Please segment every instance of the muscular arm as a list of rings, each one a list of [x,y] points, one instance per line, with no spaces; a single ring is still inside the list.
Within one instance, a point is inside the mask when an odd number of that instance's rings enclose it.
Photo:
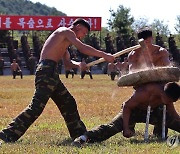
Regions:
[[[14,71],[13,68],[13,64],[11,64],[11,71],[13,72]]]
[[[137,107],[139,107],[141,103],[144,103],[147,96],[145,91],[137,90],[129,100],[125,102],[123,109],[123,134],[125,137],[129,137],[133,136],[134,132],[132,132],[129,128],[129,120],[131,113],[131,111]]]
[[[70,55],[68,51],[66,51],[63,57],[63,62],[65,66],[65,67],[70,68],[79,68],[80,62],[77,62],[70,59]]]
[[[129,129],[129,120],[132,109],[133,109],[139,105],[139,100],[138,102],[137,97],[139,97],[136,91],[133,96],[127,101],[124,103],[123,110],[123,130]]]
[[[163,48],[160,48],[159,52],[160,50],[160,57],[158,58],[159,64],[159,66],[170,66],[171,65],[170,62],[169,58],[169,54],[167,50]]]
[[[91,56],[102,57],[106,60],[109,61],[113,61],[114,59],[113,57],[109,57],[109,55],[102,51],[96,49],[90,46],[83,43],[78,39],[73,31],[69,30],[67,30],[66,32],[65,30],[65,35],[68,40],[74,45],[75,45],[78,50],[84,54]]]
[[[19,69],[21,72],[21,69],[18,63],[17,64],[18,71]]]

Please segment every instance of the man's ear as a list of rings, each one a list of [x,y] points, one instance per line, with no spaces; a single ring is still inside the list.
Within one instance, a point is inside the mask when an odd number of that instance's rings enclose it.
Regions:
[[[81,25],[79,24],[76,25],[76,29],[78,32],[81,27]]]

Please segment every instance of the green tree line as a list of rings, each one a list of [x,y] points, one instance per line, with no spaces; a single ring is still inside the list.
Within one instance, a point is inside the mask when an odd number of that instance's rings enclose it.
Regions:
[[[124,7],[123,5],[118,5],[120,6],[116,9],[118,10],[110,10],[109,12],[111,16],[109,20],[108,21],[108,27],[103,27],[101,31],[102,32],[95,32],[99,37],[100,39],[101,45],[104,46],[104,40],[103,40],[107,33],[111,33],[109,34],[115,38],[118,32],[122,34],[124,39],[127,43],[128,38],[140,28],[144,26],[151,26],[153,30],[155,36],[157,32],[162,36],[164,42],[167,43],[168,36],[172,33],[171,32],[167,24],[166,24],[162,21],[158,19],[153,19],[155,20],[151,23],[145,18],[136,19],[136,21],[134,18],[131,14],[131,9],[129,8]],[[66,14],[60,11],[53,7],[49,7],[38,2],[34,3],[29,0],[0,0],[0,14],[19,15],[53,15],[66,16]],[[174,28],[175,28],[176,34],[174,34],[175,39],[178,47],[180,47],[180,15],[177,15],[177,23]],[[7,33],[7,31],[0,31],[0,40],[4,39],[3,38]],[[93,33],[95,33],[93,31],[89,34]],[[42,32],[45,33],[47,32]]]

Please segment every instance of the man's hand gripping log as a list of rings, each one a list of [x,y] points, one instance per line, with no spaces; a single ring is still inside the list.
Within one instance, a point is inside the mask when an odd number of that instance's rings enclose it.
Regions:
[[[140,48],[144,41],[145,40],[141,39],[138,41],[140,45],[136,45],[125,49],[118,52],[112,55],[115,57],[115,58],[120,56],[124,54],[129,52],[138,48]],[[87,67],[90,67],[105,61],[105,59],[104,58],[100,58],[100,59],[93,61],[87,64]]]

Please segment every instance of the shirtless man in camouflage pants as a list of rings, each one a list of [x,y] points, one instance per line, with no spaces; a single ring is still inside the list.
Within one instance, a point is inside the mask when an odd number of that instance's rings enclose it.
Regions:
[[[90,26],[88,22],[84,19],[78,18],[73,22],[72,26],[68,27],[61,27],[54,31],[48,38],[45,42],[41,52],[40,59],[36,72],[35,77],[35,92],[31,102],[7,127],[0,132],[0,139],[6,142],[14,142],[18,140],[26,131],[35,120],[39,117],[46,105],[50,97],[54,101],[61,113],[65,121],[71,137],[73,139],[81,135],[86,132],[86,128],[84,124],[81,120],[77,108],[76,101],[66,88],[59,78],[59,74],[57,68],[57,64],[60,59],[63,59],[64,64],[72,68],[80,68],[78,67],[86,68],[85,64],[83,65],[79,62],[72,61],[69,54],[67,50],[70,45],[76,46],[79,51],[90,56],[102,57],[109,62],[113,62],[115,58],[111,55],[99,50],[97,50],[90,46],[85,44],[80,41],[90,30]]]

